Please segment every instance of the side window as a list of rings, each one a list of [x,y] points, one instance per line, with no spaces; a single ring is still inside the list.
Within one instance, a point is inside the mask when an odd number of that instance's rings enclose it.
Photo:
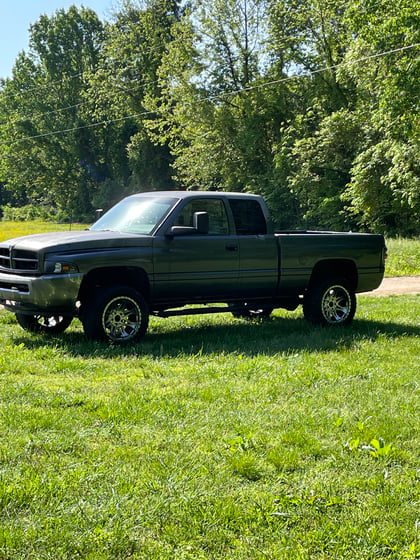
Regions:
[[[174,225],[193,227],[193,216],[195,212],[207,212],[209,215],[209,235],[226,235],[229,233],[228,220],[223,200],[199,198],[191,201],[187,203],[175,219]]]
[[[257,200],[230,199],[230,204],[234,218],[237,235],[263,235],[267,233],[266,220],[260,205]]]

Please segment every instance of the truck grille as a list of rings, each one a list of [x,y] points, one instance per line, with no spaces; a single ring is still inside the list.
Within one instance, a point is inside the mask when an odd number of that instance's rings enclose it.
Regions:
[[[0,248],[0,269],[6,272],[11,271],[30,272],[38,270],[38,260],[37,253],[32,251],[6,248]]]

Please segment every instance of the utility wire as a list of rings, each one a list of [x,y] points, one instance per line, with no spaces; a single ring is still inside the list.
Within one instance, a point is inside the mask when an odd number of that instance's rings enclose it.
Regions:
[[[85,75],[95,75],[95,71],[88,69],[87,70],[67,76],[63,76],[55,80],[49,81],[44,84],[38,84],[24,90],[20,89],[16,91],[4,91],[3,93],[12,97],[23,93],[37,91],[35,90],[49,88],[53,85],[58,84],[67,84],[73,80],[84,76]],[[152,55],[168,48],[168,46],[185,42],[183,37],[173,39],[164,45],[163,49],[158,47],[148,49],[146,53],[142,53],[148,56]],[[129,78],[133,80],[143,75],[141,74],[135,74]],[[13,81],[10,77],[2,81],[5,83]],[[45,73],[42,77],[47,77]]]
[[[0,122],[0,126],[3,124],[14,124],[20,122],[26,121],[29,119],[41,118],[42,116],[52,115],[81,107],[85,105],[92,104],[96,102],[96,100],[87,100],[79,103],[47,111],[40,113],[34,113],[26,115],[18,115],[18,117],[13,120],[5,120]],[[138,91],[151,85],[157,84],[159,80],[154,80],[156,81],[145,82],[134,87],[128,88],[124,88],[116,84],[120,89],[107,97],[112,97],[129,92]]]
[[[379,53],[362,58],[355,61],[349,61],[325,68],[314,70],[308,73],[296,74],[279,80],[275,80],[271,82],[266,82],[262,85],[252,86],[224,94],[225,95],[233,95],[243,91],[248,91],[268,85],[279,83],[303,76],[310,75],[338,68],[343,66],[352,64],[381,56],[420,46],[420,44],[416,44],[402,47],[382,53]],[[51,115],[73,109],[94,102],[93,100],[89,100],[65,107],[55,109],[41,113],[37,113],[29,115],[23,115],[12,121],[4,121],[0,123],[0,125],[7,122],[11,124],[32,118],[38,118],[47,115]],[[121,86],[121,91],[114,93],[115,96],[122,92],[123,93],[134,91],[158,83],[158,79],[153,81],[147,82],[131,88],[123,89]],[[59,80],[38,86],[41,87],[49,87],[53,84],[61,81]],[[68,81],[83,75],[83,73],[79,73],[68,77]],[[138,74],[131,77],[132,80],[142,75]],[[32,91],[38,89],[35,87],[25,91]],[[207,99],[212,99],[212,96]]]
[[[235,95],[244,92],[250,91],[271,85],[274,85],[303,77],[309,77],[324,72],[368,61],[377,58],[383,57],[387,55],[415,48],[420,47],[420,43],[416,43],[411,45],[400,47],[387,51],[370,55],[351,61],[347,61],[334,65],[289,76],[276,80],[264,82],[264,84],[259,84],[252,86],[245,87],[239,90],[233,91],[226,94],[221,94],[213,97],[216,98],[226,95]]]
[[[19,143],[24,141],[63,134],[70,132],[97,127],[123,121],[138,116],[143,116],[149,114],[156,113],[153,111],[144,111],[146,112],[132,114],[126,116],[102,121],[74,127],[57,131],[52,131],[38,134],[6,142],[1,142],[0,145]]]
[[[364,62],[396,53],[415,48],[420,47],[420,42],[406,46],[400,47],[383,52],[370,55],[351,61],[347,61],[334,65],[307,72],[269,81],[253,86],[246,87],[229,92],[203,98],[198,102],[212,101],[225,98],[227,96],[231,96],[283,83],[304,77],[309,77],[324,72]],[[146,112],[135,113],[121,117],[69,128],[56,131],[51,131],[4,142],[0,142],[0,146],[5,145],[9,145],[39,138],[63,134],[79,130],[97,127],[123,121],[128,119],[156,113],[155,111],[144,111]]]

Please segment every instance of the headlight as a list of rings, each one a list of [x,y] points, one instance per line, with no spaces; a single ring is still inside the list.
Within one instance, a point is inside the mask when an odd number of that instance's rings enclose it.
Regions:
[[[66,274],[75,273],[79,272],[78,266],[73,263],[68,263],[56,262],[54,265],[53,273],[58,274]]]

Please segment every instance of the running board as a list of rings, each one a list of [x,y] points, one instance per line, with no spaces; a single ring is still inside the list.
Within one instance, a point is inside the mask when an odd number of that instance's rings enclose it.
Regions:
[[[151,311],[151,315],[157,317],[166,318],[176,316],[195,315],[221,313],[248,314],[256,317],[261,316],[261,311],[268,310],[272,310],[276,308],[283,308],[292,311],[296,309],[301,302],[298,297],[287,297],[268,303],[257,303],[256,301],[253,307],[251,302],[248,307],[243,304],[231,304],[227,306],[212,306],[184,308],[171,309],[156,311]]]
[[[206,307],[194,308],[178,309],[158,311],[152,311],[151,314],[158,317],[165,318],[174,316],[193,315],[206,314],[219,313],[234,312],[238,309],[235,307],[217,307]]]

